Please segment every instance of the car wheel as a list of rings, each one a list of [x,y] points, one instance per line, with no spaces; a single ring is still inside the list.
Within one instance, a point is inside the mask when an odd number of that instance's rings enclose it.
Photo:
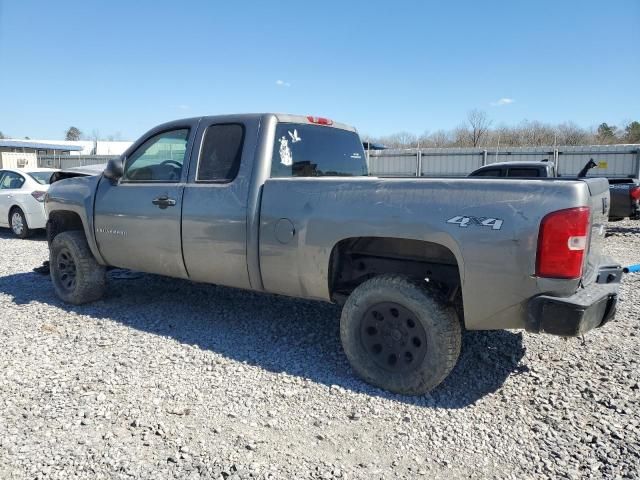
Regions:
[[[58,234],[53,240],[50,246],[50,274],[56,295],[65,302],[77,305],[95,301],[102,297],[106,288],[106,271],[104,267],[97,263],[90,250],[83,232],[77,231],[69,231]]]
[[[369,280],[358,286],[347,299],[341,317],[341,337],[343,348],[353,368],[362,379],[376,386],[398,394],[417,395],[427,393],[443,381],[456,364],[461,348],[461,325],[453,306],[447,305],[437,291],[428,289],[406,277],[397,275],[383,275]]]
[[[30,236],[32,232],[29,228],[26,218],[22,210],[18,207],[14,207],[10,212],[9,219],[10,227],[15,236],[22,239],[26,238]]]

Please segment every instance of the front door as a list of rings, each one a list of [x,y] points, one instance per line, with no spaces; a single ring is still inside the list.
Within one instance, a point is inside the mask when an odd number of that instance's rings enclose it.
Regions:
[[[153,134],[136,148],[126,159],[122,178],[117,183],[103,177],[98,187],[95,202],[95,224],[97,245],[102,256],[109,265],[151,273],[183,278],[187,277],[182,257],[182,248],[180,226],[183,193],[193,128],[186,126]]]

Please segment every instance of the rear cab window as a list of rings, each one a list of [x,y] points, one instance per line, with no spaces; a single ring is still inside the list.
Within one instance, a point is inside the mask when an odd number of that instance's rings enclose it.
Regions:
[[[529,178],[540,177],[540,169],[536,168],[526,167],[517,167],[515,168],[509,168],[507,176],[512,177]]]
[[[367,176],[368,172],[364,149],[357,133],[339,128],[317,125],[293,123],[279,123],[276,128],[274,147],[272,157],[271,178],[304,177],[347,176]]]

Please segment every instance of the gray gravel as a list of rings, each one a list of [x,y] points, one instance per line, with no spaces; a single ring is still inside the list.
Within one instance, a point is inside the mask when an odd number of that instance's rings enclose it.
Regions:
[[[639,296],[640,274],[626,276],[617,321],[586,336],[586,342],[511,332],[472,332],[465,334],[461,361],[446,382],[430,395],[419,398],[397,396],[375,389],[355,378],[339,346],[339,310],[333,306],[143,275],[113,277],[107,299],[88,306],[70,307],[57,300],[47,277],[30,272],[48,256],[43,236],[21,242],[2,229],[0,241],[0,478],[190,478],[513,478],[640,478],[640,409]],[[638,221],[613,223],[605,248],[624,264],[640,263],[640,230]]]

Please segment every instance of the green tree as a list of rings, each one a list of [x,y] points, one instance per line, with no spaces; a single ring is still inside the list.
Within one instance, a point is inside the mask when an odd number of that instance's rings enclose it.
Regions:
[[[613,126],[609,126],[607,123],[603,123],[598,126],[596,136],[596,142],[603,144],[610,144],[618,142],[617,131],[617,127]]]
[[[76,141],[80,140],[82,133],[79,129],[73,126],[71,126],[66,132],[65,136],[65,140],[70,141]]]
[[[0,139],[4,139],[9,137],[6,137],[0,130]]]
[[[628,143],[640,143],[640,122],[634,121],[630,123],[625,127],[625,135],[624,140]]]

